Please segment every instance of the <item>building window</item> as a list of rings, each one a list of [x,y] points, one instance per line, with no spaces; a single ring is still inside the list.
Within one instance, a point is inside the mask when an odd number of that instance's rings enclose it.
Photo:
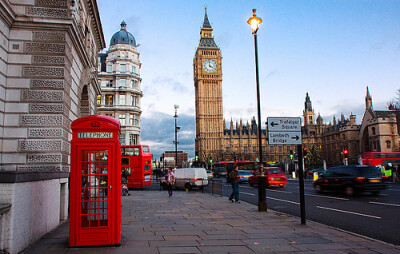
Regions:
[[[282,155],[279,155],[279,162],[283,161],[282,160]]]
[[[126,79],[120,79],[119,82],[119,86],[122,87],[126,87]]]
[[[120,71],[121,73],[124,72],[122,73],[126,72],[126,64],[120,64]]]
[[[229,147],[226,147],[226,153],[230,153],[230,151]]]
[[[120,95],[119,97],[120,101],[119,105],[126,105],[126,95]]]
[[[112,65],[107,65],[107,72],[110,73],[112,72]]]
[[[138,135],[134,134],[130,134],[129,137],[129,144],[132,145],[137,145],[138,143]]]
[[[137,96],[133,96],[133,94],[131,98],[132,100],[132,106],[138,106],[138,97]]]
[[[105,105],[108,106],[112,106],[113,104],[113,95],[105,95]]]
[[[287,153],[290,153],[290,146],[287,146]]]
[[[372,127],[372,135],[376,135],[376,131],[375,127]]]
[[[100,105],[101,103],[101,95],[97,95],[97,105]]]
[[[274,147],[272,145],[270,148],[270,153],[274,153]]]
[[[132,66],[132,73],[136,73],[136,69],[135,66]]]
[[[126,125],[126,118],[124,114],[120,114],[122,115],[119,115],[119,120],[121,125],[124,126]]]
[[[246,153],[248,153],[248,148],[246,147],[244,147],[244,153],[248,154]]]
[[[391,141],[387,140],[389,141],[386,141],[386,144],[387,148],[391,148]]]
[[[125,133],[121,133],[119,137],[120,143],[121,145],[125,145]]]
[[[106,87],[112,87],[113,85],[113,81],[111,80],[107,80],[106,83]]]
[[[278,146],[279,153],[282,153],[282,146]]]
[[[253,147],[253,153],[256,153],[257,151],[256,147],[254,145]]]
[[[138,116],[134,114],[130,114],[130,125],[134,126],[138,126],[139,125],[139,121]]]

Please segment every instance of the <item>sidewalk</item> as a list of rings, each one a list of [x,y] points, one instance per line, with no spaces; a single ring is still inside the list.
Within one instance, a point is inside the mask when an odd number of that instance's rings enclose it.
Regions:
[[[400,246],[395,246],[340,230],[307,220],[307,225],[301,225],[299,218],[270,210],[266,212],[257,212],[257,206],[243,202],[239,204],[229,202],[227,197],[214,196],[208,193],[175,191],[170,199],[166,191],[153,191],[139,190],[130,191],[131,196],[122,196],[122,241],[120,247],[112,247],[68,248],[68,222],[62,225],[22,252],[27,254],[34,253],[135,253],[139,254],[150,253],[291,253],[336,253],[400,253]]]

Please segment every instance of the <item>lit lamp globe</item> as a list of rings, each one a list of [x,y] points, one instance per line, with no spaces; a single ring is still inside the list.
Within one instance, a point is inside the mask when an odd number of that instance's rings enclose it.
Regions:
[[[259,28],[259,26],[262,22],[261,18],[257,17],[256,14],[256,9],[251,10],[253,11],[253,15],[247,22],[252,28],[252,33],[255,34],[256,34]]]

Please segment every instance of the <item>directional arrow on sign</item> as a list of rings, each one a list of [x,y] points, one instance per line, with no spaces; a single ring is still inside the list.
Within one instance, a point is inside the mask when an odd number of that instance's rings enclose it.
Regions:
[[[269,124],[273,127],[279,125],[279,123],[272,122]]]
[[[296,136],[290,138],[292,139],[299,140],[300,137],[296,135]]]

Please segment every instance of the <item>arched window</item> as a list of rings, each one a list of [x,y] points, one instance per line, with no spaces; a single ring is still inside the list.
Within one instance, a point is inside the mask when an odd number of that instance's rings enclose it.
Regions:
[[[386,143],[387,148],[391,148],[391,141],[389,140],[387,140]]]
[[[376,135],[376,131],[375,127],[372,127],[372,135]]]

